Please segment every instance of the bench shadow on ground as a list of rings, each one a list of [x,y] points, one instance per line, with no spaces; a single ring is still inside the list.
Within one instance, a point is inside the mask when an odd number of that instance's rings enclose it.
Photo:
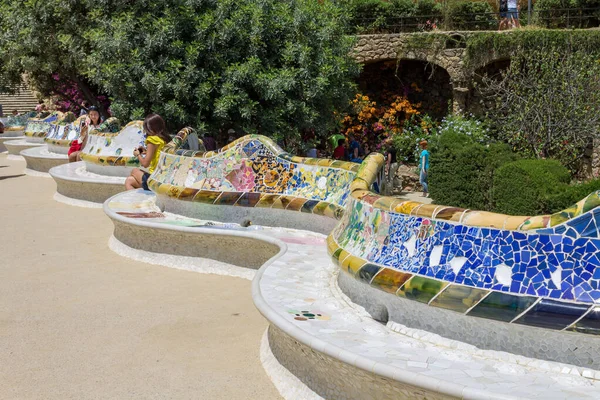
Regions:
[[[0,181],[3,180],[25,176],[27,174],[15,174],[17,175],[12,175],[0,176]]]

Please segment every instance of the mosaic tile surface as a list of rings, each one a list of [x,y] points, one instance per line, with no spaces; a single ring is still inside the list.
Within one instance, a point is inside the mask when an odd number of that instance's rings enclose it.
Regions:
[[[35,117],[36,113],[34,112],[29,112],[27,113],[23,113],[15,116],[11,115],[1,119],[4,125],[5,131],[16,130],[24,130],[27,125],[29,119]]]
[[[334,161],[294,157],[284,152],[268,138],[257,135],[248,135],[215,152],[184,152],[180,154],[168,149],[162,153],[156,170],[149,180],[153,191],[181,199],[220,204],[288,209],[339,218],[348,198],[350,184],[354,178],[358,165],[353,163],[338,163],[333,167]],[[257,197],[250,197],[245,193],[258,193]]]
[[[587,333],[599,333],[595,328],[586,329],[586,325],[595,326],[587,316],[594,304],[600,303],[600,207],[600,192],[593,193],[568,209],[550,216],[518,217],[409,202],[382,197],[368,190],[376,172],[383,159],[376,156],[363,162],[352,186],[352,194],[340,223],[331,234],[329,252],[336,263],[359,279],[389,293],[469,315],[558,330],[566,329]]]
[[[84,115],[71,122],[67,122],[65,119],[52,123],[49,131],[44,139],[46,143],[58,146],[69,147],[72,141],[78,139],[82,129],[82,125],[85,121],[86,116]]]
[[[139,165],[139,161],[133,155],[133,151],[139,147],[144,145],[145,138],[142,127],[143,121],[133,121],[117,132],[106,131],[106,129],[114,129],[118,124],[118,120],[114,119],[109,119],[97,129],[89,133],[86,145],[82,151],[81,157],[84,162],[108,166],[122,166],[135,167]]]
[[[52,127],[52,123],[56,122],[62,117],[63,113],[58,112],[54,112],[49,115],[43,118],[30,118],[27,122],[27,124],[25,128],[24,135],[28,137],[45,137]]]

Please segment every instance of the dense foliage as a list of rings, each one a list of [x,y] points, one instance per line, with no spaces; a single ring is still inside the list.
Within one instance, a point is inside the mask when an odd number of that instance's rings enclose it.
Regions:
[[[124,120],[139,118],[150,111],[161,113],[174,126],[189,124],[204,132],[215,132],[233,125],[239,132],[264,134],[288,140],[299,138],[299,131],[314,127],[318,135],[323,135],[334,126],[334,109],[345,108],[354,94],[353,79],[359,70],[350,54],[354,39],[344,36],[344,16],[342,9],[329,2],[322,3],[306,0],[279,1],[273,0],[178,0],[160,1],[148,0],[122,3],[103,16],[98,10],[95,17],[101,21],[88,36],[95,50],[88,59],[90,67],[89,76],[114,98],[112,108],[115,115]]]
[[[533,23],[538,26],[548,28],[587,28],[598,27],[600,24],[600,0],[536,0],[534,10]]]
[[[560,48],[530,49],[515,48],[509,68],[501,73],[501,77],[485,78],[482,93],[493,101],[487,115],[496,127],[498,136],[513,146],[515,150],[529,158],[554,158],[559,160],[573,172],[577,171],[586,148],[600,133],[600,67],[598,55],[572,51],[570,46]]]
[[[477,141],[471,136],[453,131],[435,137],[431,142],[431,167],[429,179],[430,193],[436,204],[443,204],[472,209],[485,210],[493,210],[492,189],[492,184],[496,168],[506,163],[516,159],[516,155],[504,144],[497,143],[486,145]]]
[[[424,0],[416,2],[412,0],[343,0],[339,2],[348,10],[352,17],[349,22],[348,29],[349,33],[393,32],[406,31],[416,31],[414,30],[426,31],[431,30],[437,27],[436,21],[439,21],[442,16],[442,5],[434,0]]]
[[[166,1],[146,0],[127,2],[112,0],[49,0],[45,2],[4,0],[0,9],[0,51],[4,61],[0,66],[0,82],[6,85],[19,82],[25,73],[43,95],[58,95],[64,100],[76,103],[82,98],[99,106],[97,87],[112,98],[112,112],[123,121],[140,118],[151,111],[161,113],[173,129],[189,124],[202,131],[215,133],[220,129],[234,127],[240,132],[259,133],[294,140],[304,128],[313,128],[323,137],[335,124],[334,109],[343,110],[355,93],[353,80],[359,68],[349,54],[354,40],[344,35],[346,18],[344,9],[331,2],[258,0],[170,0]]]
[[[544,207],[544,198],[563,189],[570,181],[570,172],[556,160],[545,160],[525,159],[505,164],[499,167],[494,174],[493,183],[493,194],[494,210],[497,212],[516,215],[533,215],[542,214],[547,211]],[[560,208],[566,208],[570,203],[562,204]]]
[[[86,57],[92,50],[91,44],[84,37],[85,31],[95,23],[89,16],[94,3],[86,1],[50,1],[40,2],[32,0],[3,0],[0,9],[0,51],[3,52],[0,68],[0,81],[12,86],[20,84],[24,73],[34,88],[44,96],[58,96],[63,102],[63,110],[76,110],[84,100],[99,107],[106,116],[106,102],[98,99],[98,90],[86,77]]]

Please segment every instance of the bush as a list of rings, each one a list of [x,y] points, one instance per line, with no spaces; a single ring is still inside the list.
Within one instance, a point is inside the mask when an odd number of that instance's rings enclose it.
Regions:
[[[485,145],[476,141],[473,137],[459,133],[449,131],[434,138],[431,143],[431,162],[429,183],[431,196],[437,204],[442,204],[472,209],[491,211],[492,207],[491,195],[494,172],[499,166],[515,160],[516,156],[506,144],[495,144]]]
[[[172,130],[188,125],[194,126],[199,133],[218,132],[232,125],[237,132],[264,134],[284,143],[289,149],[298,148],[302,142],[300,131],[313,128],[321,140],[336,126],[335,111],[344,111],[355,92],[354,80],[360,69],[350,54],[355,40],[345,34],[347,13],[335,3],[306,0],[278,1],[274,0],[166,1],[149,0],[132,2],[96,2],[111,9],[95,8],[97,27],[86,32],[94,49],[86,58],[87,75],[113,98],[112,111],[122,120],[140,119],[150,112],[159,113],[169,124]]]
[[[567,9],[576,7],[576,0],[538,0],[535,5],[534,12],[534,20],[537,25],[548,28],[563,28],[568,26],[568,22],[567,17],[568,13]]]
[[[569,186],[565,185],[563,186],[555,193],[550,194],[544,197],[542,206],[544,214],[552,214],[563,210],[581,200],[593,192],[600,190],[600,178],[592,181]]]
[[[527,159],[508,163],[499,167],[494,174],[492,195],[493,199],[493,207],[496,212],[514,215],[535,215],[545,213],[545,198],[561,192],[570,181],[570,171],[556,160],[542,159]]]
[[[534,19],[537,25],[547,28],[564,28],[568,27],[575,28],[586,28],[597,27],[600,22],[600,13],[598,9],[600,6],[600,0],[538,0],[535,5],[534,12]]]
[[[469,1],[452,3],[448,4],[448,8],[446,18],[446,29],[467,30],[495,30],[498,26],[498,21],[491,5],[484,1],[479,2]]]
[[[579,39],[576,35],[566,36],[564,34],[548,35],[541,33],[537,36],[540,48],[520,46],[513,48],[509,67],[501,72],[501,78],[484,77],[480,91],[488,105],[488,118],[496,126],[498,137],[507,142],[518,152],[527,158],[542,158],[559,160],[575,174],[580,170],[586,149],[600,130],[600,67],[598,49],[583,50],[585,41]],[[590,33],[588,44],[598,40],[596,34]]]
[[[388,16],[390,13],[390,3],[380,0],[348,0],[345,5],[348,9],[351,18],[349,24],[352,33],[364,33],[379,32],[385,29],[388,21]]]

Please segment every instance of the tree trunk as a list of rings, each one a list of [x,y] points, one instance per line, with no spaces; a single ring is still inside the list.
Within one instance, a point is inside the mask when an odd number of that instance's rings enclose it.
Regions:
[[[83,80],[78,77],[75,77],[74,80],[84,97],[88,103],[96,106],[99,110],[101,116],[105,119],[111,116],[105,108],[102,103],[97,100],[97,96],[93,92],[89,85]]]

